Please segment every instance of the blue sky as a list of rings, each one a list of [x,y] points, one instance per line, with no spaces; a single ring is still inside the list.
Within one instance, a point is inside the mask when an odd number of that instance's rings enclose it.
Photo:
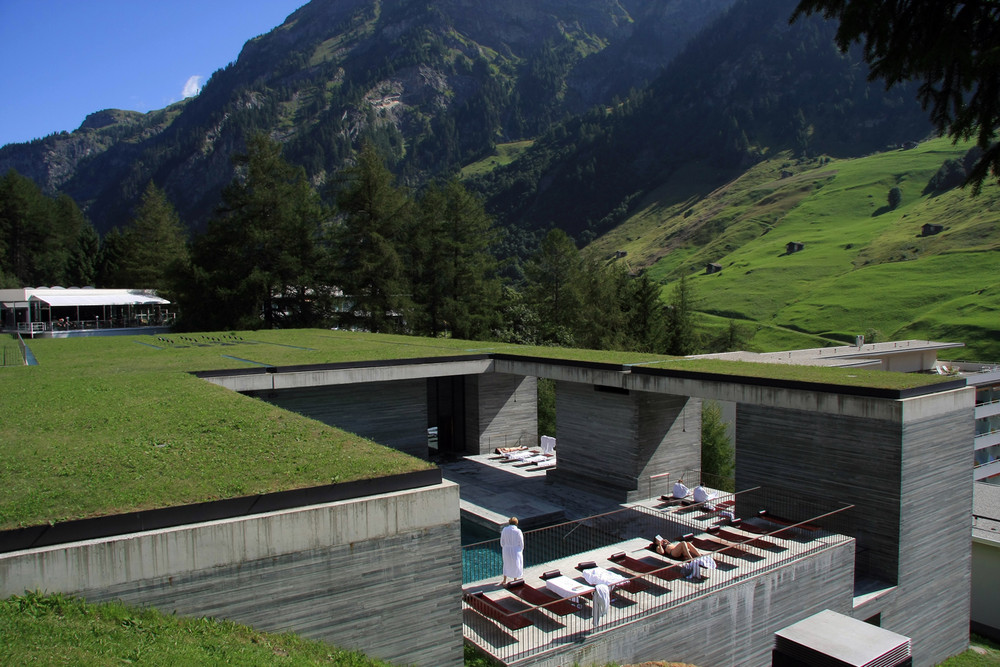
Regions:
[[[237,58],[244,42],[277,26],[306,0],[0,0],[0,131],[0,145],[39,138],[58,131],[76,129],[90,112],[111,108],[147,111],[164,107],[195,91],[216,71]]]

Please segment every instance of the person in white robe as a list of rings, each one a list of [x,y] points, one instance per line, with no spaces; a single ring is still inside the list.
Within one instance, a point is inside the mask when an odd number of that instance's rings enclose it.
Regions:
[[[678,480],[673,487],[673,499],[682,499],[688,496],[689,491],[688,487],[684,485],[683,480]]]
[[[600,583],[596,585],[593,597],[593,627],[596,629],[600,622],[600,618],[610,611],[610,590],[607,584]]]
[[[715,498],[717,494],[713,492],[709,492],[706,488],[699,484],[693,491],[693,498],[696,503],[705,503]]]
[[[518,521],[517,517],[511,517],[506,527],[501,531],[500,544],[502,551],[502,568],[503,578],[501,582],[501,586],[505,585],[508,579],[517,579],[523,577],[523,557],[524,539],[522,531],[518,527]]]

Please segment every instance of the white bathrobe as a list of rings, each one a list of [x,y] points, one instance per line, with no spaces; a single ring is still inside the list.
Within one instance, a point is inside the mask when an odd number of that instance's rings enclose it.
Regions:
[[[603,584],[596,585],[593,597],[593,625],[595,629],[600,622],[601,617],[608,613],[610,606],[610,590],[608,586]]]
[[[524,540],[522,531],[516,525],[508,525],[501,530],[500,544],[502,549],[503,569],[503,576],[509,578],[521,578],[523,574],[523,556]]]

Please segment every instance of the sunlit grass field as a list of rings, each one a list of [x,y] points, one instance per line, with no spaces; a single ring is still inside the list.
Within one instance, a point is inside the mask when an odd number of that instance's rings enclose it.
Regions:
[[[0,601],[0,665],[116,665],[136,663],[146,665],[285,665],[296,666],[329,665],[340,667],[388,667],[389,663],[370,658],[359,652],[342,650],[326,643],[307,640],[290,633],[265,633],[233,622],[202,617],[190,618],[165,614],[153,609],[142,609],[117,603],[89,604],[77,598],[29,593]]]
[[[4,529],[373,478],[427,469],[431,464],[398,451],[196,378],[191,371],[500,353],[615,364],[653,366],[670,359],[660,355],[507,345],[467,341],[320,330],[284,330],[195,335],[193,341],[179,337],[133,336],[29,340],[39,366],[6,367],[0,374],[3,415],[0,427],[0,529]],[[903,388],[933,383],[941,378],[893,373],[847,371],[839,369],[675,360],[664,367],[695,371],[840,385]]]
[[[871,330],[879,331],[882,340],[917,338],[966,343],[967,349],[949,352],[955,358],[1000,361],[1000,273],[1000,185],[988,181],[977,198],[962,188],[942,193],[924,193],[927,183],[947,158],[961,159],[970,145],[954,146],[948,139],[935,139],[908,150],[897,150],[857,159],[797,159],[785,154],[755,166],[737,180],[694,202],[647,201],[631,220],[593,245],[599,254],[615,245],[628,244],[630,266],[639,267],[648,259],[650,276],[665,282],[665,298],[680,275],[690,276],[697,309],[707,314],[756,323],[760,329],[750,345],[763,352],[799,346],[790,330],[817,340],[847,340]],[[891,211],[886,197],[891,187],[900,187],[903,203]],[[944,225],[942,233],[923,237],[920,230],[926,222]],[[785,246],[791,241],[804,243],[804,250],[788,255]],[[707,262],[721,263],[722,273],[706,274]]]

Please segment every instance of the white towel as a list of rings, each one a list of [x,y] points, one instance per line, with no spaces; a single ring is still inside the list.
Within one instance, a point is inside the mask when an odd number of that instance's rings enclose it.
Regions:
[[[691,579],[700,578],[708,575],[702,573],[701,569],[712,570],[718,569],[716,563],[710,555],[704,555],[690,561],[683,566],[686,578]]]
[[[608,586],[604,584],[598,584],[595,588],[593,599],[593,624],[595,629],[599,623],[599,619],[604,615],[608,613],[610,606],[610,590]]]
[[[541,448],[542,454],[550,455],[554,453],[554,449],[556,445],[556,438],[549,436],[541,436],[540,441]]]

